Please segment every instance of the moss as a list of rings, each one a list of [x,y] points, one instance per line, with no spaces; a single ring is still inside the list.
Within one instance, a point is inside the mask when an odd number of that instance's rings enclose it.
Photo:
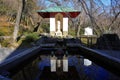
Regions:
[[[10,40],[8,39],[4,40],[0,40],[0,44],[4,47],[8,47],[9,43],[10,45]]]
[[[13,34],[13,26],[8,26],[10,27],[0,27],[0,36],[9,36]]]
[[[0,36],[4,36],[4,34],[1,30],[0,32]]]
[[[67,34],[74,36],[76,36],[75,30],[73,29],[69,29],[69,33]]]

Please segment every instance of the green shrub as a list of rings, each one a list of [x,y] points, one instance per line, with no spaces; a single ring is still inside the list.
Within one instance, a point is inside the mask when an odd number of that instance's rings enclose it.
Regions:
[[[8,39],[4,40],[0,40],[0,44],[4,47],[6,47],[10,44],[10,40]]]
[[[13,32],[14,27],[12,26],[7,27],[9,26],[3,26],[5,27],[0,27],[0,36],[10,36],[14,33]]]
[[[28,33],[30,34],[26,34],[26,36],[24,40],[22,41],[26,43],[30,43],[36,41],[38,38],[39,40],[39,35],[36,33]]]
[[[43,23],[41,26],[41,27],[43,31],[44,32],[49,33],[49,26],[51,25]]]
[[[0,36],[4,36],[4,33],[0,31]]]
[[[74,29],[69,29],[69,35],[76,36],[75,31]]]

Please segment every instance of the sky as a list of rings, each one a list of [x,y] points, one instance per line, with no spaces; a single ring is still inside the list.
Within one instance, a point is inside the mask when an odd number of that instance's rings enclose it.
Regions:
[[[39,5],[40,5],[39,2],[41,2],[41,3],[45,1],[46,2],[42,4],[45,4],[47,8],[48,7],[50,6],[48,5],[52,4],[48,1],[50,0],[37,0],[39,1],[38,4]],[[110,1],[112,0],[101,0],[104,5],[108,6],[112,3]],[[67,4],[70,5],[72,4]],[[100,0],[96,0],[98,1]],[[98,4],[99,4],[99,3],[98,2]]]
[[[107,6],[111,4],[110,0],[100,0]]]

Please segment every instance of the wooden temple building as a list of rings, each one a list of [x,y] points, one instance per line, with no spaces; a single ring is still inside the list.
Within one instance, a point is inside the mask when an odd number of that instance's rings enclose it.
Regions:
[[[41,10],[39,10],[37,11],[39,15],[43,17],[44,18],[50,18],[50,34],[51,36],[55,36],[66,37],[68,34],[68,27],[69,27],[68,23],[68,19],[71,18],[76,18],[80,13],[80,11],[65,7],[59,6],[54,6],[56,7],[51,7],[47,9]]]

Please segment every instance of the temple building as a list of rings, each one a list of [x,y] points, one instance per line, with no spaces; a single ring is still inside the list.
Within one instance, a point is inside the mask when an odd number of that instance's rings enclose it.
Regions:
[[[68,26],[69,28],[68,23],[68,18],[76,18],[80,13],[80,11],[69,8],[64,7],[60,6],[54,6],[56,7],[47,8],[49,9],[39,10],[37,11],[39,15],[43,17],[44,18],[50,18],[50,35],[53,36],[57,36],[64,37],[62,36],[66,37],[68,34]]]

